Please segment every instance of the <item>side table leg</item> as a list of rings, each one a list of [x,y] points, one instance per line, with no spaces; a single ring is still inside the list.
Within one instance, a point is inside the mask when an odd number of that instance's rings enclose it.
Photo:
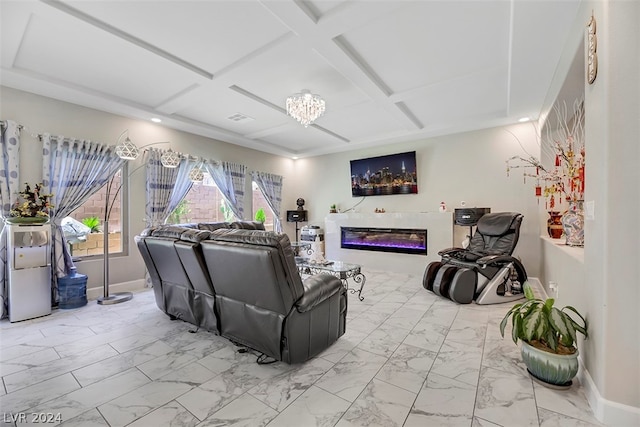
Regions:
[[[357,273],[357,274],[353,276],[354,283],[355,282],[360,284],[360,287],[358,291],[354,288],[350,289],[351,293],[353,293],[357,292],[359,300],[362,301],[364,298],[361,294],[366,281],[366,277],[365,275],[361,273]]]

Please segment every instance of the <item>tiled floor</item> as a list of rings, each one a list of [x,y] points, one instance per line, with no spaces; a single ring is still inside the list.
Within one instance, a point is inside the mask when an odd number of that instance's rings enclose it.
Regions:
[[[525,373],[516,345],[499,335],[498,323],[510,304],[494,306],[456,305],[422,289],[421,278],[400,274],[368,271],[363,302],[350,294],[347,333],[320,356],[304,364],[292,366],[281,363],[258,365],[254,354],[240,353],[229,341],[204,331],[191,334],[192,325],[170,320],[155,305],[152,290],[136,293],[132,301],[112,306],[99,306],[93,301],[83,308],[55,311],[51,316],[13,324],[2,320],[0,356],[2,381],[0,404],[4,425],[13,425],[12,416],[40,414],[62,419],[63,426],[303,426],[530,426],[579,426],[598,425],[578,384],[568,391],[555,391],[535,384]]]

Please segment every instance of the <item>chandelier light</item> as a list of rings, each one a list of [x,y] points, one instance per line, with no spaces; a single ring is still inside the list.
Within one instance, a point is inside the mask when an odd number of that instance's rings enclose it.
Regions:
[[[324,114],[325,110],[325,100],[317,94],[313,94],[308,90],[305,89],[298,93],[288,97],[286,101],[286,113],[295,119],[306,128],[318,118]]]

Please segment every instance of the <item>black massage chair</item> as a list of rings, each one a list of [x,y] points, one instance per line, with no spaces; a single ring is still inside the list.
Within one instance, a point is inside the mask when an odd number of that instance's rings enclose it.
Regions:
[[[492,304],[513,301],[524,297],[522,286],[528,278],[524,267],[519,260],[511,256],[519,239],[519,231],[524,216],[518,213],[502,212],[486,214],[479,219],[476,230],[467,248],[451,248],[440,251],[441,261],[432,262],[428,265],[423,278],[423,286],[428,290],[458,303],[467,304],[475,300],[477,304]]]

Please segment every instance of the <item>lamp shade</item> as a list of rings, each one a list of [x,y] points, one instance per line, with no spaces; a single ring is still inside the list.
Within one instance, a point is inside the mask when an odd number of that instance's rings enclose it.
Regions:
[[[202,182],[204,179],[204,173],[201,168],[200,165],[195,165],[191,170],[189,174],[189,179],[193,182]]]
[[[169,149],[162,154],[160,159],[161,163],[164,167],[171,168],[177,168],[179,165],[182,158],[180,154]]]
[[[139,155],[139,150],[137,146],[129,139],[128,134],[128,130],[127,130],[121,134],[118,140],[115,150],[116,155],[122,159],[129,160],[135,160]],[[126,138],[122,141],[122,137],[127,134]]]

